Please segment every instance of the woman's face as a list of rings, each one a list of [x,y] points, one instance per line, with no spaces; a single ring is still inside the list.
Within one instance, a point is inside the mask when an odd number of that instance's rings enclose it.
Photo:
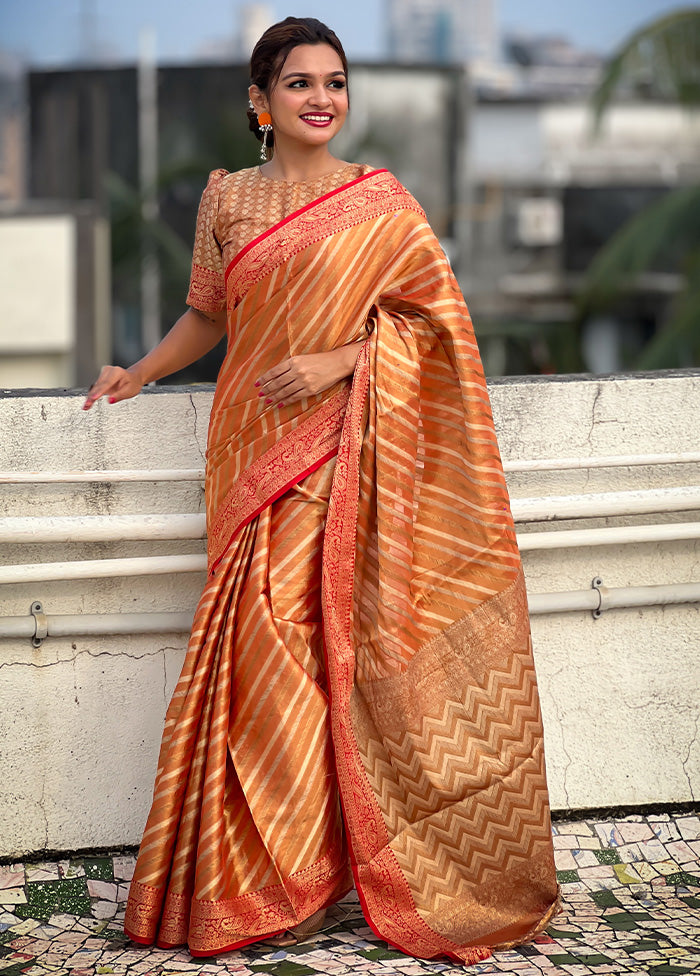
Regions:
[[[278,80],[267,99],[254,85],[249,92],[257,110],[267,109],[271,114],[276,148],[292,143],[316,146],[326,144],[343,127],[348,109],[347,80],[340,57],[329,44],[303,44],[292,49],[284,62]]]

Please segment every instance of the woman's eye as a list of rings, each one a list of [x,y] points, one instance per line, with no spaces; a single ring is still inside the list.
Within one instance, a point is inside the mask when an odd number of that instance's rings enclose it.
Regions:
[[[291,82],[289,87],[294,88],[306,86],[307,82],[303,79],[298,79],[298,80]]]
[[[345,82],[340,80],[335,81],[331,82],[330,87],[337,90],[342,90],[346,87]]]

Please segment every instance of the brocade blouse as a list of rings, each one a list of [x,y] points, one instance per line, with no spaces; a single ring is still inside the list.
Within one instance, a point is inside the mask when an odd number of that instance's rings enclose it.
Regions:
[[[252,241],[271,227],[316,199],[370,172],[374,168],[368,165],[349,163],[332,173],[310,180],[292,182],[265,177],[258,166],[231,173],[219,168],[211,173],[201,199],[197,219],[190,285],[186,304],[205,312],[214,313],[226,308],[225,270],[238,253]]]

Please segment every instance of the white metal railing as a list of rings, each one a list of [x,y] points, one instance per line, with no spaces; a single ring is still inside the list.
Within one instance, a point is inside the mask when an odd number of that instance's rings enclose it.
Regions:
[[[0,543],[52,543],[162,540],[204,539],[206,532],[205,516],[201,514],[139,514],[130,515],[70,516],[36,516],[0,518]]]
[[[183,540],[203,540],[207,534],[204,514],[130,514],[126,515],[10,517],[0,518],[0,542],[32,544]],[[690,485],[655,489],[558,495],[513,499],[512,510],[516,523],[526,523],[700,510],[700,486]],[[0,583],[14,583],[142,576],[206,571],[207,559],[203,553],[34,563],[0,567]],[[518,533],[518,544],[523,551],[700,539],[700,522],[667,523]],[[694,601],[700,599],[699,584],[673,584],[668,586],[630,587],[607,590],[603,587],[565,593],[534,594],[529,598],[531,614],[584,610],[596,610],[618,607]],[[106,482],[200,482],[204,476],[204,469],[0,472],[0,484]],[[570,470],[580,468],[700,463],[700,452],[531,460],[507,462],[504,466],[510,472]],[[71,633],[145,633],[149,630],[80,630],[75,627],[143,627],[166,631],[173,623],[187,631],[192,615],[144,614],[114,614],[110,615],[54,615],[54,635],[64,634],[62,627],[72,627]],[[0,621],[0,636],[7,636],[14,626],[23,636],[33,625],[31,616]]]
[[[193,612],[126,613],[108,614],[44,614],[42,607],[39,617],[32,615],[0,617],[0,638],[31,638],[37,645],[46,637],[102,636],[128,634],[167,633],[186,633],[192,628]],[[584,590],[535,594],[528,595],[529,612],[532,616],[577,611],[590,611],[597,617],[607,610],[696,603],[700,601],[700,583],[607,588],[597,579],[593,588]]]
[[[82,470],[50,471],[0,471],[0,484],[21,484],[92,483],[167,482],[179,481],[186,482],[198,482],[204,479],[205,473],[203,469],[152,469]]]
[[[203,468],[188,469],[137,469],[49,471],[43,470],[21,471],[0,471],[0,483],[10,484],[93,483],[164,482],[169,481],[198,482],[204,479],[205,472]],[[700,463],[700,452],[676,452],[639,455],[619,455],[512,460],[503,460],[503,467],[505,472],[556,471],[583,469],[685,464]]]
[[[95,516],[38,516],[0,518],[0,543],[96,542],[111,541],[200,539],[205,537],[205,515],[180,513]],[[511,507],[515,523],[552,521],[700,510],[700,486],[681,486],[657,489],[518,498],[512,500]]]
[[[178,554],[146,557],[108,558],[93,560],[72,560],[60,562],[9,565],[0,567],[0,584],[38,582],[62,580],[92,579],[176,574],[194,572],[205,572],[207,567],[207,557],[203,554]]]

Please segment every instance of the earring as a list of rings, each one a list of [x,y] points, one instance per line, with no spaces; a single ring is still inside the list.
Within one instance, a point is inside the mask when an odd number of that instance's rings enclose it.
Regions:
[[[267,142],[268,134],[272,132],[273,128],[271,115],[267,112],[262,112],[257,117],[258,125],[261,130],[263,135],[260,157],[262,161],[267,161],[268,157],[267,152]]]

